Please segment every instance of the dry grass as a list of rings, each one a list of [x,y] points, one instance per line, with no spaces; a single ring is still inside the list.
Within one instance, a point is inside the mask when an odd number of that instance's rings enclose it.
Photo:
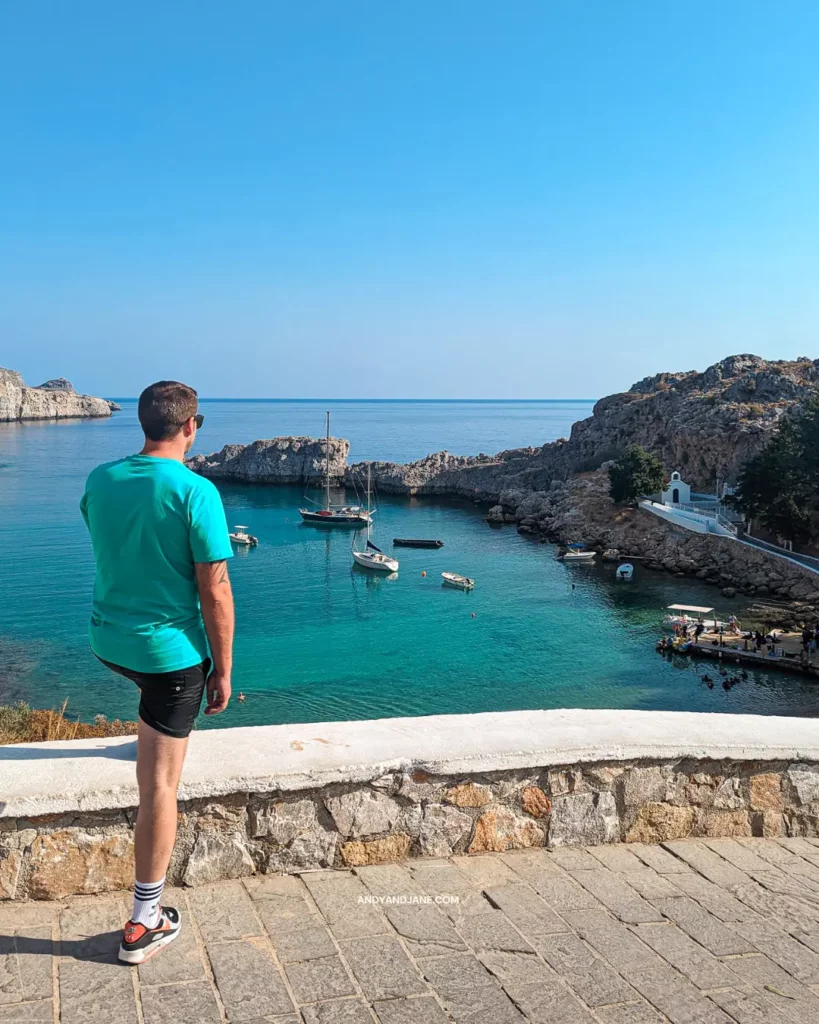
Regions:
[[[129,735],[135,734],[138,726],[135,722],[116,720],[109,721],[103,716],[97,716],[93,725],[66,717],[67,698],[59,710],[33,709],[23,702],[12,705],[0,705],[0,745],[7,744]]]

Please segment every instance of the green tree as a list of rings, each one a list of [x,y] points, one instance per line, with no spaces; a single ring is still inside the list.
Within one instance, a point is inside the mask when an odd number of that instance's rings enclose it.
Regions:
[[[755,519],[776,535],[791,541],[803,542],[816,536],[817,510],[819,506],[819,395],[807,402],[800,411],[784,419],[779,430],[742,468],[735,494],[726,501],[739,510],[749,519]]]
[[[631,444],[626,449],[622,456],[609,467],[610,493],[613,500],[618,503],[632,502],[642,495],[657,493],[662,489],[665,478],[663,465],[660,459],[638,444]]]

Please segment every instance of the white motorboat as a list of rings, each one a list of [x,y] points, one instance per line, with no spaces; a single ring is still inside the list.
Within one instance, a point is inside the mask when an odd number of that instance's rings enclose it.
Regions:
[[[351,548],[351,552],[355,562],[365,568],[373,570],[394,573],[399,569],[399,561],[385,554],[370,540],[371,520],[370,502],[371,490],[371,470],[368,465],[367,482],[366,534],[366,544],[363,550],[355,550],[355,536]]]
[[[578,543],[567,544],[567,551],[559,556],[562,561],[570,563],[587,563],[592,562],[595,558],[597,552],[585,550],[583,545]]]
[[[444,584],[464,590],[470,590],[474,588],[475,584],[474,579],[457,574],[448,572],[442,572],[442,577]]]
[[[700,623],[704,624],[708,630],[713,629],[717,630],[727,628],[727,623],[716,618],[714,608],[702,606],[691,606],[680,604],[674,604],[667,607],[664,619],[664,624],[670,626],[695,626]]]
[[[341,526],[359,526],[370,523],[376,510],[364,509],[359,505],[340,505],[330,503],[330,415],[329,410],[326,415],[325,467],[324,488],[324,504],[315,509],[300,508],[299,511],[303,521],[314,525]]]
[[[634,571],[633,565],[629,563],[624,563],[619,565],[616,571],[616,578],[619,580],[627,581],[632,579]]]
[[[244,525],[236,525],[233,532],[229,534],[229,538],[233,543],[244,546],[258,546],[258,538],[246,532],[248,527]]]

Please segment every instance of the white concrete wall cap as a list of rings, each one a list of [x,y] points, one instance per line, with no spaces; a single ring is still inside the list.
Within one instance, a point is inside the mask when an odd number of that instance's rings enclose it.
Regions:
[[[463,774],[603,761],[692,758],[767,761],[819,761],[819,729],[813,719],[700,713],[570,709],[421,717],[203,730],[193,733],[180,791],[181,799],[212,797],[239,792],[297,791],[340,782],[366,782],[393,771],[421,768],[433,774]],[[0,818],[21,818],[56,813],[133,807],[137,803],[134,778],[135,738],[126,737],[0,746]]]

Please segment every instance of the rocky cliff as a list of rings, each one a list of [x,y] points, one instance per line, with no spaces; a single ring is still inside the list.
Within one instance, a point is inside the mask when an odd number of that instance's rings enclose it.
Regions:
[[[187,460],[188,467],[209,479],[264,484],[319,484],[324,480],[326,443],[324,439],[317,440],[307,437],[280,437],[267,440],[258,440],[248,445],[231,444],[211,455],[196,455]],[[345,439],[330,438],[330,470],[331,484],[336,487],[344,482],[350,443]]]
[[[662,373],[638,382],[628,392],[611,395],[596,402],[591,416],[574,424],[569,437],[537,447],[506,451],[495,456],[457,457],[441,452],[410,464],[372,463],[375,485],[384,492],[404,494],[445,494],[497,501],[503,491],[541,491],[580,472],[595,469],[619,454],[629,443],[639,443],[660,455],[668,470],[678,469],[696,489],[713,489],[722,481],[734,481],[742,464],[776,429],[782,416],[819,391],[819,360],[767,361],[752,355],[731,356],[701,372]],[[366,474],[366,463],[351,466],[350,476]]]
[[[751,354],[728,357],[703,372],[663,373],[638,382],[629,391],[598,400],[591,416],[573,425],[570,437],[538,446],[505,451],[495,455],[455,456],[443,450],[411,463],[375,462],[369,464],[377,487],[382,493],[443,495],[497,502],[504,492],[517,492],[522,499],[533,492],[547,491],[578,473],[596,469],[634,441],[659,454],[668,470],[677,469],[698,489],[712,489],[720,482],[734,480],[743,461],[758,448],[777,427],[781,417],[819,391],[819,361],[769,362]],[[207,476],[263,483],[287,483],[320,477],[325,443],[307,438],[275,438],[244,446],[230,445],[215,455],[193,459],[190,465]],[[335,483],[359,481],[366,475],[368,463],[345,465],[349,442],[333,439],[331,474]],[[313,464],[302,471],[297,464],[302,457]]]
[[[64,377],[50,381],[39,387],[28,387],[19,373],[0,367],[0,421],[45,420],[84,417],[107,417],[119,406],[102,398],[78,394]]]

